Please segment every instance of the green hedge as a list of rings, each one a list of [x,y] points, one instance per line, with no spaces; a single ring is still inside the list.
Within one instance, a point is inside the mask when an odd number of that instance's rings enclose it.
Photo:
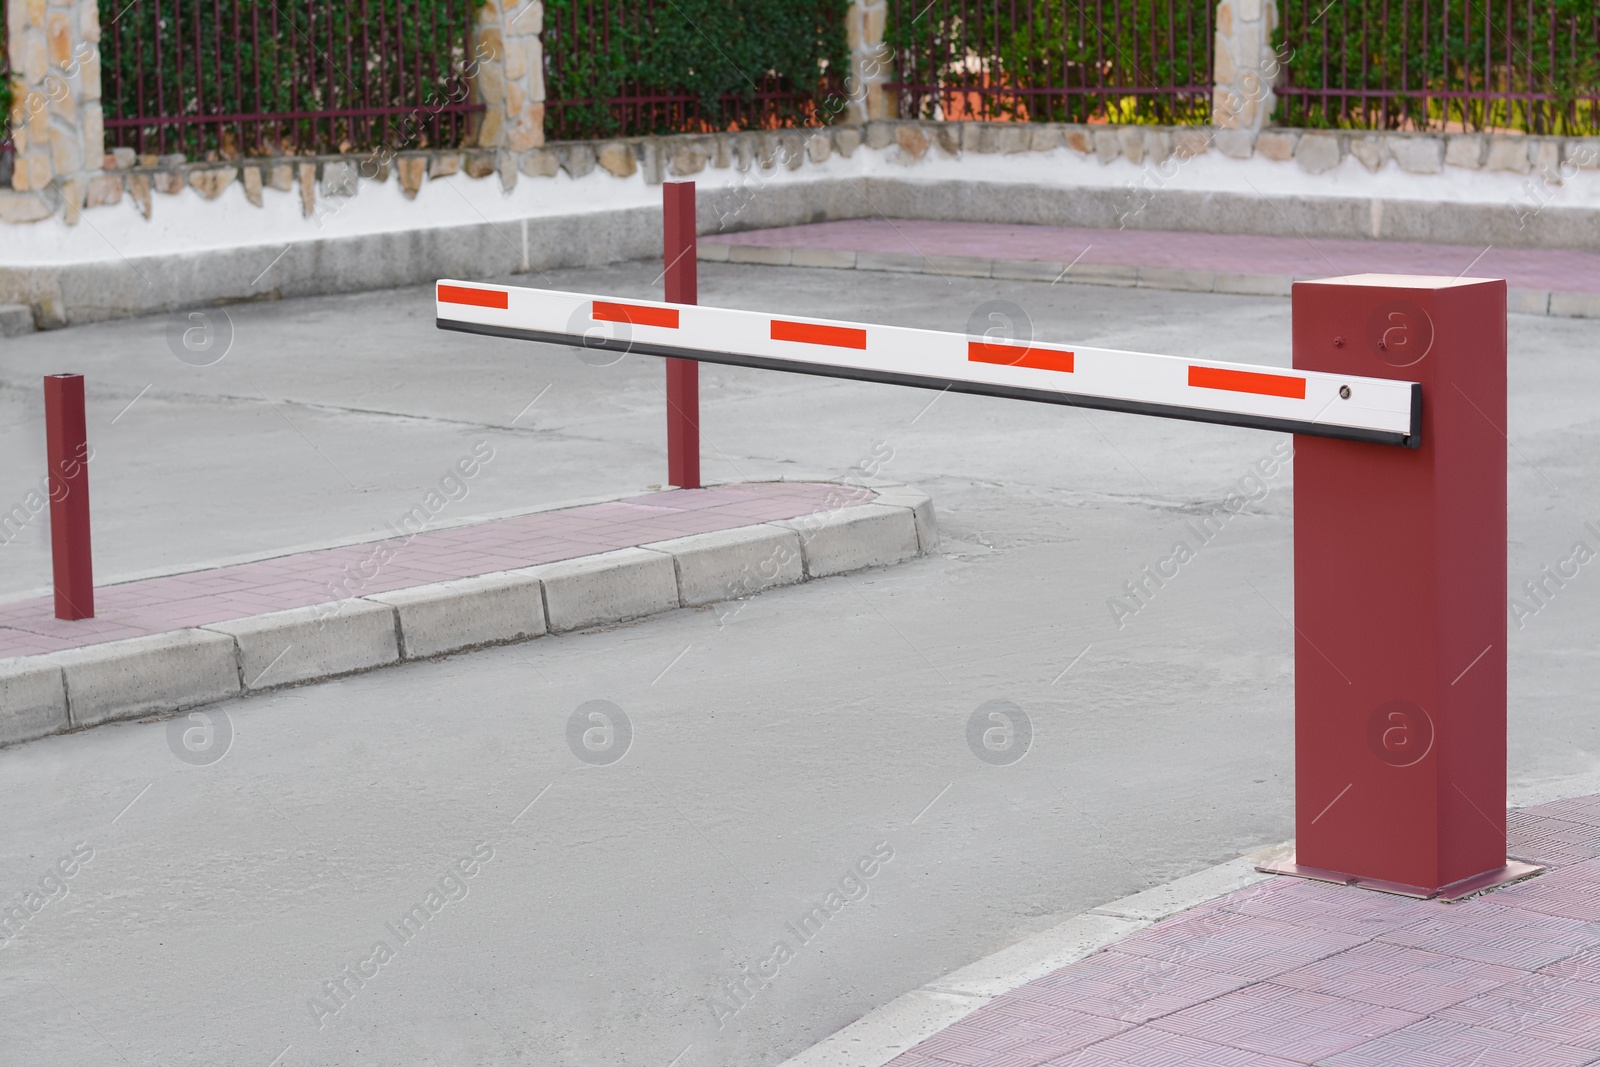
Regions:
[[[1113,86],[1088,93],[1003,93],[964,97],[960,106],[977,110],[959,117],[1083,122],[1093,118],[1123,122],[1206,122],[1212,78],[1211,13],[1215,0],[1119,0],[1112,2],[1061,3],[1057,0],[1021,0],[987,3],[958,0],[891,0],[886,41],[894,49],[897,80],[911,86],[1090,89],[1103,80]],[[925,118],[950,110],[940,94],[928,94],[913,102],[902,89],[902,114]],[[1204,86],[1201,92],[1189,95],[1141,90]]]
[[[1394,0],[1343,0],[1329,8],[1324,0],[1283,0],[1284,29],[1276,37],[1293,85],[1323,88],[1326,62],[1328,88],[1407,90],[1388,104],[1352,98],[1304,101],[1288,96],[1280,101],[1279,118],[1285,125],[1360,128],[1442,128],[1445,123],[1459,123],[1470,129],[1514,129],[1536,134],[1582,134],[1596,132],[1595,111],[1578,97],[1600,93],[1600,33],[1596,19],[1596,0],[1521,0],[1517,4],[1404,5]],[[1553,102],[1423,100],[1421,89],[1483,91],[1487,75],[1489,89],[1552,93]],[[1486,66],[1484,53],[1487,36],[1490,56]]]
[[[469,61],[466,40],[483,0],[311,0],[287,5],[271,0],[181,0],[158,3],[154,0],[99,0],[102,27],[102,84],[106,119],[241,113],[278,113],[388,107],[408,108],[464,100],[461,84],[451,85],[452,69]],[[357,150],[395,141],[406,115],[387,119],[301,119],[281,123],[282,143],[276,143],[270,126],[259,139],[255,123],[222,127],[199,123],[165,127],[165,145],[155,143],[155,125],[146,127],[146,151],[183,152],[193,159],[210,152],[264,153]],[[137,144],[136,130],[107,128],[107,144]],[[442,128],[424,125],[437,143]]]
[[[731,125],[794,125],[806,121],[826,81],[840,82],[849,65],[845,24],[848,0],[546,0],[544,20],[548,136],[554,139],[671,132],[686,129],[727,129]],[[691,97],[690,106],[615,104],[616,98],[642,95]],[[798,98],[755,102],[757,90],[796,94]]]

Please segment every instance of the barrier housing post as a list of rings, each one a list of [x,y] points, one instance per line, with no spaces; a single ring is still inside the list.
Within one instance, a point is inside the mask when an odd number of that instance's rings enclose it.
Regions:
[[[701,487],[700,467],[698,362],[668,357],[665,362],[667,413],[668,484],[682,488]],[[697,305],[697,266],[695,192],[695,182],[669,182],[663,184],[664,256],[665,302]]]
[[[45,376],[44,388],[55,616],[68,621],[94,617],[94,593],[91,548],[84,379],[75,373]]]
[[[1296,857],[1285,871],[1417,895],[1457,895],[1532,871],[1506,858],[1506,286],[1504,281],[1363,275],[1293,285],[1293,367],[1421,383],[1421,445],[1413,450],[1296,434],[1294,488]]]

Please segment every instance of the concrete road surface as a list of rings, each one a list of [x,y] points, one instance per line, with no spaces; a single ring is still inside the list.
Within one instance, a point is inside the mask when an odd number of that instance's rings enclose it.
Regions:
[[[708,478],[845,472],[869,461],[933,494],[945,535],[936,558],[761,595],[730,613],[707,608],[220,705],[201,720],[120,724],[0,751],[0,897],[46,900],[0,949],[0,1064],[545,1065],[650,1067],[773,1064],[917,985],[1078,911],[1291,835],[1291,468],[1245,483],[1281,435],[751,371],[705,368],[703,398]],[[228,308],[233,348],[208,368],[174,358],[166,318],[114,323],[0,342],[0,500],[20,499],[43,466],[37,376],[66,368],[90,374],[97,559],[102,575],[128,574],[381,531],[478,439],[498,450],[458,517],[565,499],[635,491],[662,478],[661,365],[644,357],[593,367],[568,350],[434,332],[428,292],[404,291]],[[986,300],[1015,301],[1045,339],[1288,365],[1288,301],[960,279],[702,265],[702,302],[960,330]],[[1511,319],[1511,572],[1514,588],[1570,555],[1596,510],[1593,326],[1579,321]],[[1511,635],[1512,781],[1556,780],[1600,770],[1594,682],[1600,582],[1586,567]],[[1135,614],[1116,620],[1107,602],[1239,485],[1256,498]],[[4,593],[43,586],[48,564],[38,523],[0,551]],[[547,284],[626,296],[655,293],[652,264],[553,275]],[[1008,764],[979,759],[991,701],[1012,701],[1012,754],[1031,725],[1027,754]],[[179,758],[185,729],[232,734],[222,760],[201,767]],[[616,705],[605,720],[572,717],[599,699]]]

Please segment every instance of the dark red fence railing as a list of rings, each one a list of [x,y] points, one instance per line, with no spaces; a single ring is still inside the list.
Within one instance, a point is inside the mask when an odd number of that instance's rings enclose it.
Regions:
[[[142,153],[184,153],[187,157],[297,154],[460,144],[468,136],[481,105],[473,103],[466,77],[475,12],[472,0],[302,0],[288,4],[267,0],[101,0],[103,92],[107,146],[130,146]]]
[[[1283,51],[1288,57],[1286,83],[1276,89],[1281,101],[1279,119],[1284,125],[1392,129],[1514,130],[1537,134],[1591,134],[1600,131],[1600,5],[1594,0],[1339,0],[1283,0]]]
[[[915,0],[890,0],[886,41],[895,50],[895,90],[901,117],[957,119],[1201,123],[1208,119],[1212,92],[1214,0]]]

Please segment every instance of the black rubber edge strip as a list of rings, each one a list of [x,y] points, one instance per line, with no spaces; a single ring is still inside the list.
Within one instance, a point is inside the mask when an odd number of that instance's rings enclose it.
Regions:
[[[1420,432],[1405,434],[1269,417],[1051,391],[791,361],[767,357],[675,347],[639,341],[620,341],[473,323],[436,318],[438,329],[513,339],[541,342],[565,347],[638,354],[870,382],[1079,407],[1376,444],[1420,448]],[[1421,385],[1413,382],[1411,424],[1415,430],[1421,427]]]

